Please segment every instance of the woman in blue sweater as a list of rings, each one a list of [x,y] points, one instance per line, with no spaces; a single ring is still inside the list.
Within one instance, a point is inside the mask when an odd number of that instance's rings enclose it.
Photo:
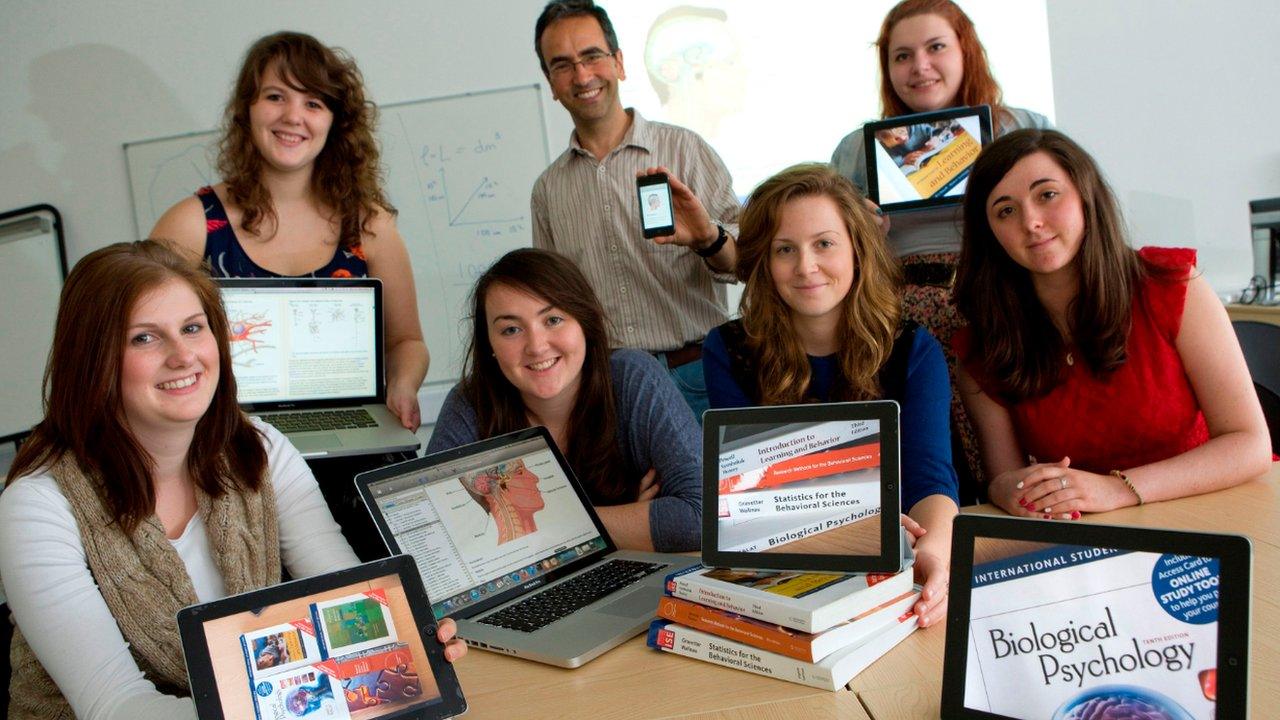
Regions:
[[[473,333],[463,379],[446,397],[427,450],[435,452],[534,425],[545,426],[583,485],[615,543],[621,548],[670,552],[694,550],[700,546],[701,479],[701,433],[689,407],[656,358],[642,351],[610,348],[604,311],[584,276],[571,261],[553,252],[523,248],[504,255],[480,277],[473,293]]]
[[[909,517],[903,521],[917,536],[915,573],[926,589],[916,611],[925,627],[943,618],[948,574],[951,518],[958,512],[956,474],[952,464],[949,427],[950,387],[941,348],[925,329],[901,317],[900,274],[874,218],[849,180],[824,164],[794,165],[755,188],[741,214],[736,277],[745,284],[740,318],[710,331],[704,345],[704,368],[711,407],[730,407],[880,399],[896,400],[901,407],[902,500]]]

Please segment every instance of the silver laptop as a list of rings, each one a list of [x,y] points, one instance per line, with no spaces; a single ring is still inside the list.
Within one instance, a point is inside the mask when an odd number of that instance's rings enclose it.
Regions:
[[[229,322],[231,356],[239,403],[246,412],[257,415],[283,432],[304,457],[340,456],[416,450],[421,442],[385,407],[384,348],[381,281],[374,279],[218,279]]]
[[[411,554],[417,562],[437,617],[455,617],[461,637],[473,646],[563,667],[578,667],[643,631],[655,615],[666,575],[699,563],[698,557],[617,550],[579,483],[543,427],[535,427],[357,475],[356,485],[391,552]]]

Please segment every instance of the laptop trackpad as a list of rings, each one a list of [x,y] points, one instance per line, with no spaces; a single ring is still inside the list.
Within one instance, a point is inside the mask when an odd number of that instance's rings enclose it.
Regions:
[[[653,587],[638,589],[607,605],[600,608],[594,612],[625,617],[641,617],[654,615],[657,607],[658,593]]]
[[[323,450],[341,446],[342,445],[337,435],[332,433],[325,433],[323,434],[315,434],[293,435],[288,436],[289,441],[298,451],[303,453],[311,451]]]

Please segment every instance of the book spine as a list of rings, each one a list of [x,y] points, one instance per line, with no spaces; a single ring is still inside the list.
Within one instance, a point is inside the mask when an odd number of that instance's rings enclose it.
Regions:
[[[255,720],[262,720],[262,715],[259,705],[259,697],[256,691],[256,681],[255,677],[256,665],[254,661],[248,644],[245,635],[240,635],[240,641],[246,665],[250,696],[253,701],[253,705],[255,716]]]
[[[769,597],[768,593],[758,592],[749,597],[727,590],[726,584],[708,585],[700,575],[681,575],[668,577],[665,594],[699,604],[730,611],[742,615],[806,632],[812,632],[813,616],[811,611],[789,605],[785,602],[786,598],[782,596]]]
[[[813,662],[813,638],[809,634],[786,630],[778,626],[771,627],[756,621],[748,620],[735,613],[701,605],[682,599],[665,597],[660,600],[658,611],[659,616],[684,626],[806,662]]]
[[[716,664],[804,685],[833,691],[837,689],[829,670],[816,665],[762,650],[740,643],[727,640],[664,620],[655,620],[650,629],[647,643],[656,649]]]

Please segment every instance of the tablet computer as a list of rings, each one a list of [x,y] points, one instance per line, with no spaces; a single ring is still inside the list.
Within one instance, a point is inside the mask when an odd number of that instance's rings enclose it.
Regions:
[[[942,698],[942,717],[1078,720],[1125,718],[1200,720],[1246,717],[1251,555],[1249,539],[1237,536],[988,516],[960,515],[955,520]]]
[[[704,473],[702,562],[710,567],[839,572],[899,572],[903,563],[900,506],[899,409],[894,401],[871,401],[711,410],[704,413]]]
[[[885,212],[912,210],[958,204],[962,202],[970,169],[980,152],[992,139],[991,107],[982,105],[895,117],[865,124],[863,133],[869,198]]]
[[[312,718],[328,720],[402,719],[432,720],[463,714],[467,705],[452,665],[445,660],[442,646],[436,638],[436,620],[415,563],[410,556],[401,555],[347,569],[184,608],[177,616],[193,698],[200,720],[263,720],[278,718]]]

